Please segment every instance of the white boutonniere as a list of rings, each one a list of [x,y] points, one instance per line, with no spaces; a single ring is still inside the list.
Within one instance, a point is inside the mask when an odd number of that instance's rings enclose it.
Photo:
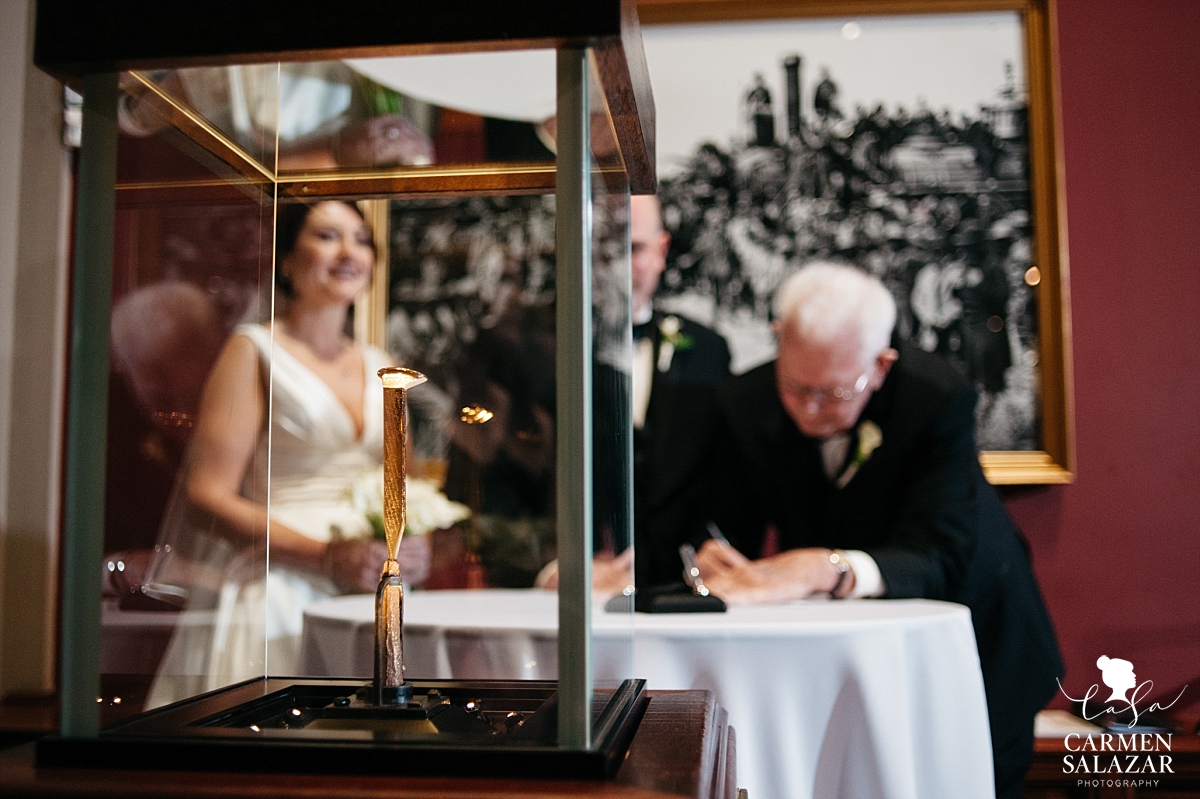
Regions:
[[[839,489],[844,487],[853,479],[860,467],[868,461],[873,453],[882,443],[882,432],[877,424],[869,420],[865,420],[859,424],[856,431],[857,446],[853,460],[839,478],[836,485]]]
[[[690,349],[693,345],[693,339],[682,332],[682,321],[674,315],[663,318],[659,325],[661,339],[657,364],[658,372],[668,372],[675,352]]]

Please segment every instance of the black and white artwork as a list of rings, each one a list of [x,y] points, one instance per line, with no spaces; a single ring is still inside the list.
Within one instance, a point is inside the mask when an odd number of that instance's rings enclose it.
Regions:
[[[898,335],[905,341],[949,359],[979,387],[978,438],[982,449],[1027,450],[1039,448],[1038,352],[1028,171],[1024,61],[1020,20],[1015,13],[777,21],[652,27],[645,30],[646,51],[657,105],[660,196],[673,246],[658,298],[661,305],[715,327],[730,341],[735,371],[744,371],[775,356],[769,322],[773,292],[787,276],[807,263],[822,260],[853,264],[878,276],[892,291],[899,307]]]
[[[657,155],[665,223],[673,239],[657,302],[664,308],[712,326],[728,339],[737,373],[774,358],[774,340],[769,327],[774,291],[789,274],[816,260],[849,263],[877,275],[892,290],[899,309],[898,334],[904,341],[948,358],[979,387],[978,442],[984,450],[1035,450],[1041,448],[1036,284],[1029,180],[1026,83],[1021,20],[1015,12],[651,26],[642,29],[657,111]],[[477,337],[501,339],[517,351],[537,352],[553,300],[554,198],[530,197],[393,203],[388,343],[395,354],[414,357],[444,387],[462,382],[450,365],[477,346]]]

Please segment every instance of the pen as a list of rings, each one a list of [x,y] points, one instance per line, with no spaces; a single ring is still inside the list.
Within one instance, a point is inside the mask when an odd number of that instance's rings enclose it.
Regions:
[[[713,540],[722,545],[722,546],[731,547],[731,544],[714,522],[710,521],[707,524],[707,531]]]
[[[709,590],[703,583],[697,561],[695,549],[691,544],[685,543],[678,548],[684,565],[683,575],[685,582],[692,588],[694,595],[703,596],[709,596]]]

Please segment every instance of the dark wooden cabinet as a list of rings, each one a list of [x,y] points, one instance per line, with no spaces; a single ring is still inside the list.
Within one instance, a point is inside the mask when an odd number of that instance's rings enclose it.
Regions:
[[[216,771],[183,773],[148,770],[35,769],[32,744],[0,752],[0,794],[8,799],[23,797],[99,797],[193,799],[224,797],[321,797],[331,799],[396,799],[407,797],[426,799],[563,799],[583,796],[595,799],[640,799],[678,797],[690,799],[737,799],[734,735],[724,711],[707,691],[652,692],[650,702],[626,758],[614,779],[606,781],[540,780],[534,775],[518,780],[455,778],[410,778],[243,774]]]

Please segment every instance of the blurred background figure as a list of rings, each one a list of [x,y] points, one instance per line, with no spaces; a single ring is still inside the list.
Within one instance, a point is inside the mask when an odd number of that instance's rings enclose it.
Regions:
[[[126,296],[113,308],[111,322],[112,356],[119,371],[126,379],[137,404],[167,435],[185,441],[194,423],[198,402],[205,379],[220,349],[224,336],[219,315],[207,293],[195,285],[183,282],[169,281],[141,288]]]
[[[113,308],[111,319],[111,364],[105,517],[105,552],[121,552],[128,570],[122,575],[128,582],[138,584],[191,436],[204,382],[227,332],[218,311],[209,294],[194,284],[182,281],[165,281],[136,289],[122,298]]]
[[[700,465],[703,437],[696,433],[706,428],[712,405],[712,388],[729,376],[730,352],[722,335],[688,318],[656,311],[652,302],[665,269],[670,237],[663,226],[659,201],[655,196],[631,197],[630,235],[632,246],[632,306],[634,339],[633,384],[634,468],[634,525],[639,585],[678,581],[682,568],[677,550],[698,503],[696,471]]]
[[[151,707],[257,675],[295,673],[303,608],[313,601],[345,592],[374,591],[387,548],[374,536],[371,520],[354,498],[372,480],[382,457],[382,393],[376,372],[392,360],[378,348],[358,346],[345,332],[349,308],[369,284],[375,254],[371,233],[357,207],[345,201],[281,207],[277,225],[276,280],[280,297],[274,326],[240,325],[221,351],[204,387],[179,504],[186,509],[166,514],[159,548],[209,556],[208,568],[224,574],[216,600],[217,622],[214,626],[180,624],[147,703]],[[420,584],[428,570],[430,553],[426,537],[407,535],[399,554],[406,581]],[[270,573],[264,571],[269,499]],[[209,538],[209,545],[197,546],[196,537]],[[188,611],[208,610],[189,602]]]
[[[671,236],[664,230],[658,198],[651,196],[631,197],[629,226],[631,245],[631,300],[634,349],[632,367],[633,490],[636,584],[646,586],[678,581],[682,570],[678,549],[688,529],[697,522],[701,481],[697,479],[705,439],[699,433],[707,428],[713,409],[712,390],[729,375],[730,353],[723,337],[710,329],[685,317],[656,311],[653,302],[666,261]],[[630,553],[621,546],[597,556],[593,564],[593,589],[599,595],[618,593],[630,584]],[[602,520],[612,515],[603,492],[597,491],[595,514],[598,549],[603,539]],[[615,409],[605,407],[603,395],[597,397],[595,413],[598,420],[618,418]],[[539,576],[539,584],[550,588],[558,583],[553,568]],[[605,459],[602,431],[596,431],[597,461]]]

